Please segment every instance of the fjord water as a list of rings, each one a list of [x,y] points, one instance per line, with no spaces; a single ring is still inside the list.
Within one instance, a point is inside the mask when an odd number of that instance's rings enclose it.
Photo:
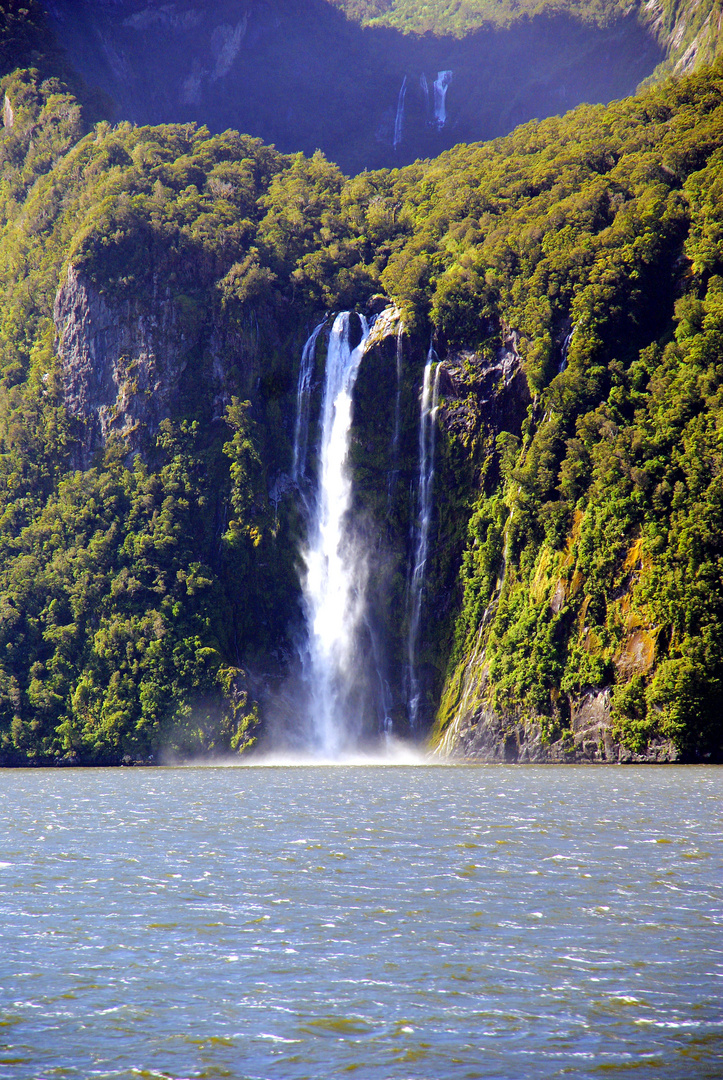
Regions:
[[[332,1078],[342,1077],[443,1079],[590,1077],[713,1078],[723,1070],[721,815],[723,770],[714,768],[456,767],[280,767],[3,772],[0,871],[0,1078],[13,1078]]]

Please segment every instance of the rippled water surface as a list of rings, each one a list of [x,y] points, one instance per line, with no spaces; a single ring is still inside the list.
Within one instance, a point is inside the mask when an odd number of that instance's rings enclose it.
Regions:
[[[0,1078],[221,1077],[289,1080],[333,1077],[516,1080],[561,1077],[719,1078],[723,1075],[722,768],[456,767],[198,768],[0,772]]]

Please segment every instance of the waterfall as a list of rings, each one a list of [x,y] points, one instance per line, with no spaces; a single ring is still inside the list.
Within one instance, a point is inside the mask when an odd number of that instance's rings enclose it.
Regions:
[[[420,77],[420,86],[425,102],[425,116],[428,122],[429,120],[430,106],[430,101],[429,84],[425,73],[422,73]]]
[[[361,315],[362,339],[353,350],[349,341],[350,316],[348,312],[337,315],[330,333],[320,425],[318,486],[304,559],[306,571],[302,585],[304,605],[309,639],[306,672],[310,687],[310,714],[315,750],[325,756],[336,756],[349,740],[348,706],[356,675],[355,658],[358,631],[365,617],[364,598],[367,571],[364,555],[352,541],[347,529],[347,517],[351,502],[351,481],[347,466],[352,415],[352,394],[369,331],[367,321]]]
[[[404,327],[400,320],[396,337],[396,390],[393,433],[390,458],[391,466],[389,473],[387,496],[387,509],[391,510],[391,502],[398,476],[398,456],[400,432],[401,410],[401,398],[403,351],[403,339]]]
[[[422,385],[419,431],[419,474],[413,568],[411,578],[409,599],[408,660],[408,698],[410,725],[413,733],[417,727],[421,694],[416,666],[422,603],[427,561],[432,509],[436,424],[436,415],[438,406],[440,366],[437,355],[430,344]],[[433,378],[433,368],[436,362],[436,367]]]
[[[297,389],[296,412],[291,476],[294,483],[298,483],[305,475],[308,443],[310,392],[314,368],[316,344],[319,335],[327,323],[325,319],[315,327],[305,344],[302,352]]]
[[[402,141],[405,103],[407,88],[407,76],[405,75],[402,82],[398,97],[394,131],[393,146],[395,151]]]
[[[570,347],[574,333],[575,328],[573,327],[566,336],[563,342],[561,350],[561,358],[558,370],[558,374],[563,372],[567,365],[567,361]]]
[[[446,109],[446,100],[447,90],[452,80],[453,71],[449,70],[443,70],[438,72],[437,78],[433,84],[434,96],[434,113],[437,126],[440,130],[446,125],[447,116]]]

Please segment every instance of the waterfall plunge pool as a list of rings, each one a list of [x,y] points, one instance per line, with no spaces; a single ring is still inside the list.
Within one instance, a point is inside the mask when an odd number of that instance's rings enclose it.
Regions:
[[[140,770],[4,770],[0,858],[0,992],[3,1024],[0,1076],[4,1080],[203,1078],[306,1080],[355,1074],[369,1080],[504,1080],[643,1076],[689,1080],[722,1075],[723,1029],[720,1012],[723,830],[721,824],[722,768],[710,767],[471,766],[291,768],[148,768]]]

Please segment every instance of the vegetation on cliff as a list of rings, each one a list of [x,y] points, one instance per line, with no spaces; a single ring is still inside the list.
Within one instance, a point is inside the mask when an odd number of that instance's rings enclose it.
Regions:
[[[516,328],[534,403],[518,443],[513,434],[497,439],[500,483],[490,481],[472,516],[463,568],[465,595],[453,653],[458,666],[446,689],[439,726],[453,713],[470,651],[484,654],[477,671],[486,700],[506,715],[535,716],[550,737],[565,732],[572,697],[611,684],[617,735],[638,751],[656,737],[670,738],[685,755],[720,753],[721,732],[716,701],[723,665],[720,606],[719,397],[721,261],[718,192],[722,122],[720,69],[605,110],[578,110],[561,122],[547,121],[535,131],[551,133],[512,178],[523,197],[512,195],[501,230],[488,227],[472,261],[455,260],[438,279],[431,309],[442,327],[470,326],[471,315],[492,302],[494,318]],[[444,277],[462,280],[446,313]],[[529,128],[511,137],[529,144]]]
[[[3,83],[15,110],[13,124],[4,131],[2,199],[5,220],[0,267],[6,297],[0,331],[3,361],[0,395],[0,514],[2,538],[2,739],[5,753],[46,759],[64,755],[102,762],[151,754],[160,744],[183,752],[244,743],[253,712],[239,658],[278,645],[289,610],[277,611],[293,576],[293,549],[269,510],[265,467],[276,464],[273,431],[263,465],[258,454],[266,435],[236,396],[231,374],[224,414],[215,416],[210,387],[198,386],[209,358],[198,352],[177,362],[190,365],[187,384],[180,383],[173,416],[143,442],[144,455],[130,458],[122,439],[111,439],[89,470],[73,470],[79,425],[63,404],[68,372],[61,371],[53,315],[54,298],[70,264],[108,299],[153,292],[153,280],[163,279],[165,302],[174,306],[191,341],[200,319],[233,325],[247,302],[274,279],[270,269],[260,270],[251,241],[264,214],[260,199],[285,160],[257,141],[230,134],[213,139],[191,126],[154,130],[101,125],[79,142],[80,108],[54,80],[39,81],[34,72],[23,72]],[[267,358],[262,380],[270,414],[276,392],[273,358]]]
[[[519,19],[543,15],[571,14],[582,21],[604,25],[630,11],[630,4],[624,0],[459,0],[453,3],[443,0],[431,4],[420,0],[330,0],[349,17],[367,26],[388,26],[409,33],[429,33],[462,36],[484,26],[507,27]]]
[[[3,80],[14,117],[2,133],[0,280],[5,298],[0,329],[0,747],[7,760],[63,758],[104,761],[148,755],[166,744],[180,752],[245,745],[257,723],[243,670],[255,656],[281,663],[296,610],[294,499],[279,481],[289,466],[295,375],[301,341],[320,312],[364,304],[380,291],[401,307],[411,348],[425,353],[430,331],[446,368],[461,373],[443,385],[437,542],[429,579],[429,602],[440,609],[424,651],[442,698],[439,729],[454,716],[464,670],[476,655],[479,699],[507,715],[529,717],[551,737],[566,730],[575,695],[609,686],[618,736],[636,749],[668,737],[689,757],[722,753],[716,697],[723,672],[721,430],[723,69],[718,67],[605,108],[584,106],[563,117],[526,125],[494,143],[458,147],[435,160],[347,179],[322,156],[283,155],[233,131],[216,137],[191,124],[144,128],[101,124],[84,136],[82,110],[63,85],[29,70]],[[59,360],[53,304],[71,266],[115,310],[130,297],[141,314],[165,304],[188,343],[168,415],[157,429],[112,435],[83,472],[76,467],[80,420],[67,407],[68,373]],[[492,418],[481,397],[481,375],[506,341],[514,343],[533,401],[524,424]],[[216,359],[224,369],[220,393],[212,369]],[[435,598],[457,578],[443,606]]]

